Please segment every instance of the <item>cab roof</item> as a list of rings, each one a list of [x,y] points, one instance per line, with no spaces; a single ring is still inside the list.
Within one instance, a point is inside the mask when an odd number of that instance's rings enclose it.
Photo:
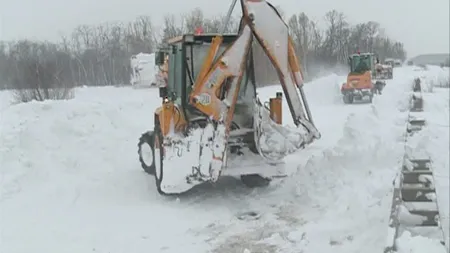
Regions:
[[[186,34],[179,36],[174,37],[168,40],[167,41],[168,44],[173,44],[181,42],[191,43],[193,37],[194,42],[198,42],[211,43],[213,38],[217,36],[222,36],[225,43],[229,43],[235,40],[238,36],[238,34],[229,34],[209,33],[205,33],[203,34],[198,34],[200,35],[194,34]]]
[[[356,53],[351,55],[350,56],[350,57],[357,56],[372,56],[375,54],[371,53],[359,53],[361,54]]]

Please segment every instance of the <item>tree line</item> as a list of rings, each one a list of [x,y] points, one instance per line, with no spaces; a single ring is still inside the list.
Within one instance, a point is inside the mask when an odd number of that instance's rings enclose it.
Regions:
[[[76,28],[68,35],[61,37],[59,42],[46,42],[29,40],[9,41],[0,41],[0,87],[17,89],[67,87],[73,87],[82,85],[93,86],[128,84],[130,79],[130,56],[142,52],[151,53],[155,51],[160,43],[172,37],[186,33],[192,33],[197,27],[202,26],[205,33],[216,33],[223,27],[225,16],[211,18],[207,17],[201,9],[197,8],[179,17],[171,14],[165,16],[162,23],[162,29],[157,29],[153,23],[150,16],[140,16],[130,23],[110,22],[93,26],[81,25]],[[333,10],[326,13],[324,18],[327,24],[325,29],[320,29],[315,21],[303,13],[297,14],[287,17],[279,10],[290,29],[304,73],[307,78],[315,77],[321,68],[332,68],[339,65],[346,65],[348,56],[356,51],[377,53],[381,60],[388,58],[398,58],[404,60],[407,56],[403,44],[388,37],[378,23],[374,21],[357,24],[350,24],[343,13]],[[225,33],[237,33],[240,18],[232,17]]]

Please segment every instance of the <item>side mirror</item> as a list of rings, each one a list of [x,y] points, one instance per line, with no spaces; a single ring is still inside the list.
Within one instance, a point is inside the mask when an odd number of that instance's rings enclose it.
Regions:
[[[159,51],[155,53],[155,65],[159,66],[164,64],[165,57],[165,53],[163,51]]]
[[[167,87],[159,87],[159,94],[160,98],[163,98],[167,96]]]

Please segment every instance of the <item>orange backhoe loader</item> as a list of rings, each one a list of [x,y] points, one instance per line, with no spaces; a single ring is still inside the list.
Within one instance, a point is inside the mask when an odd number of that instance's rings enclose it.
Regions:
[[[346,82],[342,84],[341,88],[341,92],[343,96],[343,103],[350,104],[357,100],[361,101],[367,98],[368,102],[372,102],[373,97],[375,93],[381,94],[381,90],[384,88],[385,82],[375,79],[377,75],[377,71],[375,68],[375,59],[373,53],[359,53],[354,54],[349,57],[350,74],[349,72]]]
[[[140,136],[138,147],[139,159],[144,170],[148,173],[154,175],[157,189],[160,194],[176,194],[184,192],[199,184],[206,182],[216,182],[220,176],[227,175],[240,176],[243,182],[250,186],[266,185],[277,173],[278,166],[285,156],[305,147],[316,139],[320,138],[320,134],[314,125],[303,88],[303,79],[299,64],[287,26],[274,7],[264,0],[240,0],[243,13],[238,34],[186,34],[171,40],[167,50],[156,53],[156,64],[163,64],[164,55],[168,54],[168,85],[159,89],[163,104],[154,112],[154,128]],[[275,93],[268,103],[261,102],[256,92],[257,83],[253,53],[254,47],[260,47],[270,61],[277,73],[282,93]],[[284,126],[282,120],[282,99],[286,101],[295,126]],[[248,160],[264,161],[264,165],[252,166],[246,164]],[[237,0],[234,0],[227,14],[229,20]]]

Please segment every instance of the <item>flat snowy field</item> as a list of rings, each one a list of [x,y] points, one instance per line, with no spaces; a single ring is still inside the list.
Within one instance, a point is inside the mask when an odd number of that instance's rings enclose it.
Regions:
[[[266,189],[248,189],[235,179],[225,178],[214,186],[202,186],[177,198],[162,197],[157,193],[152,176],[145,174],[140,167],[137,157],[137,140],[142,132],[153,128],[153,111],[160,103],[157,90],[122,88],[86,88],[77,90],[75,99],[68,101],[52,101],[10,105],[10,96],[7,92],[0,93],[0,171],[1,175],[0,216],[0,253],[75,253],[86,252],[109,253],[147,253],[151,252],[178,253],[251,253],[380,253],[385,245],[392,194],[392,182],[402,163],[408,104],[412,79],[417,73],[408,68],[397,68],[395,72],[395,79],[388,82],[383,95],[374,98],[373,104],[343,105],[338,86],[345,78],[333,75],[306,84],[306,90],[315,122],[322,134],[322,138],[303,150],[286,158],[286,165],[292,175],[275,181]],[[430,151],[439,180],[438,191],[440,207],[448,225],[449,137],[448,119],[449,103],[448,90],[436,90],[426,95],[425,100],[430,126],[418,137],[417,144],[422,147],[436,147]],[[236,217],[246,211],[256,211],[262,216],[257,220],[241,220]],[[259,90],[260,96],[266,99],[279,91],[281,87],[268,87]],[[291,122],[287,108],[284,122]],[[421,253],[433,253],[428,250],[416,248]]]

